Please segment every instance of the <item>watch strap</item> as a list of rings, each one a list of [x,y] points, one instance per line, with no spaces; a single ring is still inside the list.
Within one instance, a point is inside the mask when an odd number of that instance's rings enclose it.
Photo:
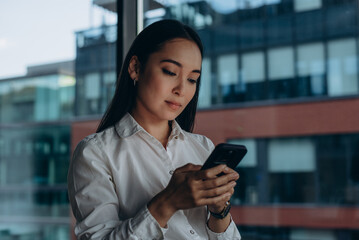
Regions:
[[[231,208],[231,204],[228,200],[228,202],[226,202],[226,205],[220,213],[215,213],[211,211],[209,211],[212,216],[218,219],[222,219],[226,217],[228,214]]]

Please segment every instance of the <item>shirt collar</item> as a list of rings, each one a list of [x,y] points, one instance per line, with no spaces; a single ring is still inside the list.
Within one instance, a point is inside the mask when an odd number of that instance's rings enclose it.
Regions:
[[[145,129],[143,129],[129,113],[126,113],[121,119],[115,126],[116,131],[121,138],[124,138],[129,137],[141,131],[142,131],[147,133]],[[173,122],[172,120],[172,131],[170,135],[169,140],[173,138],[179,137],[183,138],[184,136],[184,132],[178,123],[174,120]]]
[[[184,131],[180,126],[174,119],[172,122],[172,131],[170,135],[169,140],[171,140],[173,138],[179,138],[183,139],[185,135],[184,136]]]
[[[126,113],[116,125],[115,127],[118,134],[121,138],[124,138],[129,137],[140,131],[144,130],[135,120],[129,113]]]

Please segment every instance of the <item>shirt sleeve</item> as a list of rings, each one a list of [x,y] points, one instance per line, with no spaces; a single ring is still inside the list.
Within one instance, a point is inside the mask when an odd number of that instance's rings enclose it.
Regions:
[[[241,236],[233,220],[231,219],[230,225],[227,228],[225,232],[219,233],[212,232],[208,227],[206,223],[206,228],[209,238],[209,240],[230,240],[228,239],[235,240],[240,240],[241,238]]]
[[[115,240],[128,239],[132,240],[143,239],[163,239],[166,229],[162,228],[150,213],[145,205],[133,218],[123,219],[119,219],[119,205],[115,187],[106,155],[101,149],[93,138],[84,140],[76,147],[70,166],[68,174],[68,185],[69,197],[73,212],[77,222],[75,228],[75,233],[78,239],[84,240],[91,239],[104,239]]]

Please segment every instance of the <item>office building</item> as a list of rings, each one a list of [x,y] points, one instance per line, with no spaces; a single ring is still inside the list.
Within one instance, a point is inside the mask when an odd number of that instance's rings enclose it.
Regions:
[[[75,95],[74,61],[68,61],[28,67],[26,76],[0,79],[0,209],[0,239],[8,240],[17,239],[69,239],[70,219],[70,210],[68,202],[66,176],[69,163],[70,151],[71,126],[69,122],[73,115],[73,110]]]
[[[204,43],[205,51],[202,69],[202,83],[197,121],[195,131],[207,135],[216,143],[225,142],[245,144],[250,150],[238,169],[241,177],[232,201],[235,205],[231,211],[244,239],[314,239],[358,239],[359,220],[357,216],[359,200],[359,158],[358,95],[359,91],[358,64],[358,1],[317,0],[313,1],[288,0],[278,1],[232,1],[228,2],[212,1],[138,1],[137,11],[143,18],[133,18],[128,24],[146,25],[164,18],[177,19],[196,28]],[[83,126],[83,122],[74,123],[73,143],[79,141],[81,137],[94,130],[99,120],[87,121],[87,130]],[[131,7],[125,0],[121,9]]]

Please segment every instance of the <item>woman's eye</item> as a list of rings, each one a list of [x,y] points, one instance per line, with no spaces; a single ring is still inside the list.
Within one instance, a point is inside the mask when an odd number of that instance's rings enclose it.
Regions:
[[[175,76],[176,74],[166,69],[162,69],[162,71],[166,74],[171,76]]]
[[[196,84],[197,82],[198,81],[194,79],[190,79],[189,77],[188,81],[193,84]]]

